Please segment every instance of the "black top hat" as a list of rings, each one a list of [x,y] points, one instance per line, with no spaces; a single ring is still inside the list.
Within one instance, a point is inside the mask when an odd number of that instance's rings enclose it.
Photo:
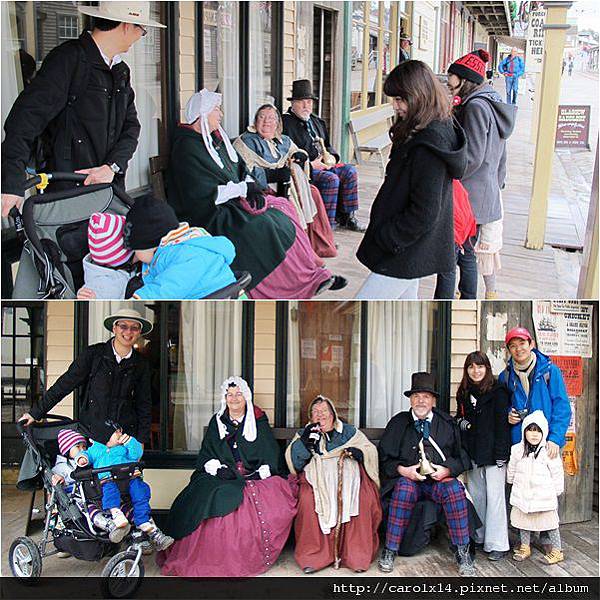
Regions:
[[[405,396],[410,397],[411,394],[421,392],[429,392],[439,398],[439,394],[435,389],[435,381],[432,374],[425,372],[412,373],[411,389],[404,392]]]
[[[292,96],[287,98],[288,101],[307,99],[318,100],[318,98],[313,94],[311,81],[306,79],[294,81],[292,85]]]

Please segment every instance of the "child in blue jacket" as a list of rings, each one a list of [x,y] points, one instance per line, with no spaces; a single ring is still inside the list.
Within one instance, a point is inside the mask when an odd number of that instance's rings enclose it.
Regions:
[[[86,460],[93,469],[140,461],[143,454],[143,447],[135,438],[122,432],[121,428],[115,430],[105,445],[96,441],[86,450],[82,450],[75,459],[79,466],[85,466]],[[141,476],[133,476],[129,484],[129,492],[133,509],[133,519],[137,528],[146,533],[157,550],[163,550],[167,548],[174,542],[173,538],[164,534],[155,524],[150,515],[150,507],[149,502],[151,493],[149,485],[143,481]],[[114,523],[117,528],[125,528],[128,524],[127,519],[121,510],[121,497],[117,484],[110,479],[110,472],[98,474],[102,487],[102,506],[104,510],[110,511]]]
[[[142,274],[143,284],[134,294],[134,298],[143,299],[199,299],[235,282],[235,276],[229,266],[235,258],[235,248],[229,240],[222,236],[212,237],[204,229],[190,226],[186,223],[179,223],[172,206],[149,195],[137,199],[127,215],[124,236],[126,246],[135,252],[136,258],[149,266]]]

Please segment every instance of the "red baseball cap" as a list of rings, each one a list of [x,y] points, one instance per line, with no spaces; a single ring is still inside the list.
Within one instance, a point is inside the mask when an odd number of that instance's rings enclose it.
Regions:
[[[530,341],[533,339],[530,333],[526,328],[518,326],[513,328],[508,331],[505,337],[505,344],[508,345],[510,341],[514,338],[521,338]]]

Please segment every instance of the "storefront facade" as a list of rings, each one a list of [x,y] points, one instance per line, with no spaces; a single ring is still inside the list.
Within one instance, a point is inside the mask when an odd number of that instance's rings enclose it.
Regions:
[[[402,391],[409,389],[411,372],[426,370],[434,372],[441,394],[439,407],[454,412],[454,395],[461,378],[465,355],[479,347],[488,354],[496,373],[504,367],[505,353],[500,333],[518,322],[532,329],[533,302],[427,302],[414,303],[350,302],[182,302],[136,303],[135,307],[154,323],[154,329],[138,347],[151,363],[152,435],[144,457],[157,509],[167,508],[189,476],[208,421],[219,407],[219,386],[228,375],[241,374],[251,384],[255,402],[265,410],[273,427],[299,428],[307,421],[307,406],[318,393],[333,398],[342,418],[365,428],[383,428],[393,415],[410,406]],[[107,340],[110,334],[101,326],[105,316],[130,302],[3,303],[2,312],[2,395],[3,463],[17,462],[22,447],[14,432],[14,422],[67,368],[84,346]],[[568,485],[569,521],[591,519],[591,495],[597,460],[595,424],[589,415],[597,415],[597,357],[583,360],[581,395],[574,399],[579,471]],[[76,403],[71,395],[53,409],[53,413],[77,417]],[[592,316],[593,338],[597,342],[597,303]],[[579,504],[576,498],[590,498]]]

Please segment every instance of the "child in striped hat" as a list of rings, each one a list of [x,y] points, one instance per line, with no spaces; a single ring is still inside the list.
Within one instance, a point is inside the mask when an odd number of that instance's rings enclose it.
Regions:
[[[89,219],[88,230],[88,239],[89,253],[83,260],[85,286],[78,293],[78,299],[124,299],[127,285],[133,275],[133,252],[125,248],[123,234],[125,223],[125,216],[107,213],[93,213]]]

